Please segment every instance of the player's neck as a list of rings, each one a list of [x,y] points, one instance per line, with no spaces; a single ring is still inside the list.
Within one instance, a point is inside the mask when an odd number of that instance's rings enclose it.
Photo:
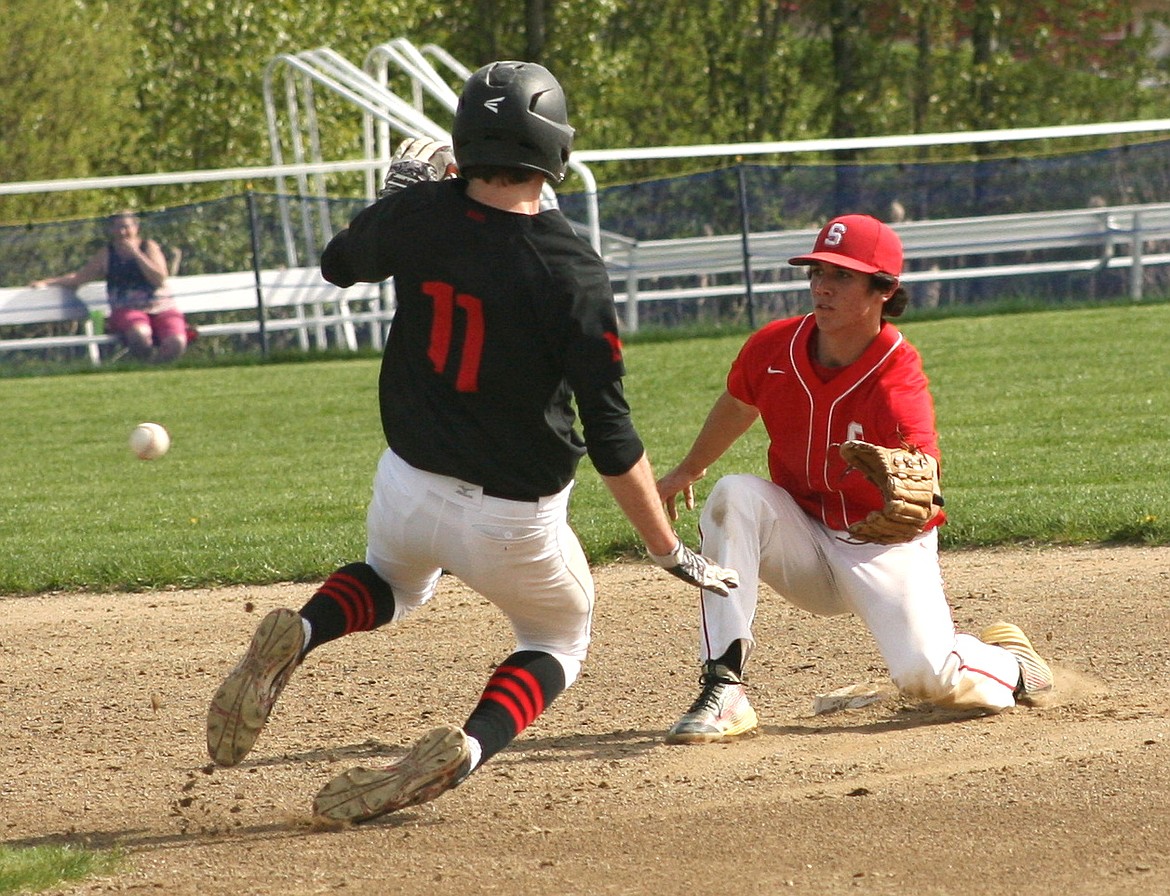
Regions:
[[[854,330],[838,333],[829,333],[819,329],[814,335],[813,353],[816,361],[825,367],[834,368],[844,367],[857,361],[870,346],[880,330],[880,323],[877,331],[862,330]]]
[[[540,198],[543,180],[533,180],[518,184],[505,183],[498,181],[487,181],[476,178],[470,181],[467,190],[467,196],[477,202],[507,212],[529,215],[537,215],[540,210]]]

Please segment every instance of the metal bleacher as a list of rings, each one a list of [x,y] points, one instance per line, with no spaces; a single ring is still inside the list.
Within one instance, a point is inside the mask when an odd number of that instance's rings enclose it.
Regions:
[[[893,225],[903,243],[908,268],[901,279],[909,285],[1061,273],[1084,274],[1119,270],[1128,272],[1128,297],[1136,301],[1143,297],[1144,273],[1148,268],[1170,265],[1170,204],[1145,204],[965,218],[905,222]],[[698,299],[743,295],[749,287],[754,295],[800,292],[808,287],[802,270],[789,267],[787,259],[807,251],[818,235],[815,228],[732,235],[645,241],[626,240],[610,233],[603,236],[602,249],[628,331],[638,329],[638,307],[652,301]]]
[[[907,250],[907,284],[1128,269],[1130,298],[1141,299],[1145,267],[1169,264],[1170,205],[1138,205],[984,217],[905,222],[896,226]],[[447,127],[458,99],[448,79],[464,80],[470,71],[435,45],[418,48],[403,38],[373,48],[360,69],[326,48],[275,58],[265,72],[265,92],[275,164],[282,164],[281,144],[290,145],[296,162],[321,162],[313,86],[323,86],[362,109],[366,157],[387,164],[398,138],[416,133],[449,140]],[[795,292],[806,287],[803,272],[790,269],[786,260],[810,247],[817,231],[795,230],[663,240],[636,240],[600,230],[596,181],[585,160],[619,159],[618,151],[576,152],[569,165],[584,181],[588,221],[575,225],[607,261],[627,330],[639,328],[638,307],[645,302],[730,296],[750,290],[759,294]],[[282,117],[274,100],[276,82],[283,76],[286,107]],[[324,196],[324,177],[314,184],[300,180],[299,191]],[[366,192],[372,197],[385,168],[367,172]],[[918,135],[919,140],[939,142],[942,135]],[[393,87],[408,84],[408,95],[398,96]],[[1007,136],[1006,131],[995,135],[966,135],[966,139]],[[1146,122],[1134,125],[1146,130],[1164,123]],[[654,150],[636,150],[633,157],[648,157]]]
[[[366,170],[366,197],[373,200],[396,144],[405,137],[422,135],[449,142],[449,126],[459,97],[447,82],[450,76],[461,82],[472,72],[436,45],[417,46],[402,38],[378,45],[368,52],[361,69],[328,47],[277,56],[266,66],[263,78],[265,107],[274,166],[284,166],[286,147],[298,165],[323,163],[319,125],[317,88],[323,88],[362,111],[364,148],[367,159],[381,166]],[[568,165],[586,184],[588,218],[586,234],[596,249],[601,244],[596,181],[588,166],[571,157]],[[301,224],[308,244],[325,243],[331,235],[327,216],[320,214],[312,221],[306,209]],[[328,196],[324,174],[300,174],[296,176],[298,195],[324,199]],[[399,96],[390,87],[391,74],[405,78],[410,90],[410,100]],[[294,257],[296,252],[291,220],[285,219],[287,250]],[[286,178],[277,177],[277,193],[286,193]],[[546,187],[545,203],[556,203],[552,187]],[[277,102],[278,86],[284,98],[283,106]]]

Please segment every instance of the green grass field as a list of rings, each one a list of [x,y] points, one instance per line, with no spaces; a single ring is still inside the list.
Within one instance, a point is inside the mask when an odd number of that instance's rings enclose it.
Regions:
[[[0,378],[0,470],[0,593],[14,594],[69,589],[117,590],[317,579],[364,553],[364,514],[374,465],[383,445],[376,405],[376,358],[289,363],[117,370],[58,376]],[[949,525],[942,530],[945,548],[1005,543],[1170,542],[1170,305],[1160,304],[910,321],[901,328],[921,350],[934,387],[943,449]],[[637,426],[660,473],[682,456],[703,420],[745,333],[674,340],[634,340],[627,348],[627,390]],[[638,550],[637,539],[586,462],[572,504],[572,518],[590,557],[598,563]],[[722,472],[764,472],[764,434],[758,425],[713,469],[698,491],[700,500]],[[147,419],[165,424],[174,439],[170,454],[154,463],[137,461],[126,442],[133,425]],[[695,543],[695,513],[680,522],[682,535]]]
[[[0,846],[0,894],[37,892],[57,885],[64,881],[75,881],[97,874],[108,873],[118,868],[122,860],[116,853],[68,847],[46,846],[19,848]]]

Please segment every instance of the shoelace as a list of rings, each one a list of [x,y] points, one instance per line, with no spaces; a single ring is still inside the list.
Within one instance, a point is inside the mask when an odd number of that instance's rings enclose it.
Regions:
[[[691,706],[689,712],[694,713],[703,710],[716,710],[718,706],[717,691],[721,685],[733,685],[741,683],[709,673],[705,673],[700,676],[699,682],[702,686],[702,691]]]

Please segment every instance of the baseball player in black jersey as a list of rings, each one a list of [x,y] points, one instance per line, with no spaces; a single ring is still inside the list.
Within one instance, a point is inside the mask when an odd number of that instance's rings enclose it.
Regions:
[[[320,260],[324,278],[342,287],[393,278],[397,303],[379,378],[380,412],[388,447],[378,465],[368,512],[366,559],[334,571],[301,610],[276,609],[262,621],[244,657],[213,696],[208,716],[208,748],[215,763],[234,766],[251,750],[282,688],[310,650],[344,635],[398,621],[431,599],[443,570],[455,576],[500,608],[516,633],[516,649],[497,666],[464,726],[442,725],[423,736],[406,756],[384,768],[352,768],[324,785],[313,803],[315,817],[353,823],[433,799],[456,785],[515,738],[578,676],[590,642],[594,587],[583,550],[566,517],[577,464],[586,453],[656,561],[685,582],[724,594],[738,583],[736,573],[711,563],[682,545],[658,497],[653,473],[622,392],[624,368],[612,292],[603,262],[557,210],[541,208],[543,184],[562,181],[573,138],[561,85],[543,66],[501,61],[478,70],[466,83],[455,114],[451,149],[425,137],[405,141],[394,156],[381,196],[328,244]]]

